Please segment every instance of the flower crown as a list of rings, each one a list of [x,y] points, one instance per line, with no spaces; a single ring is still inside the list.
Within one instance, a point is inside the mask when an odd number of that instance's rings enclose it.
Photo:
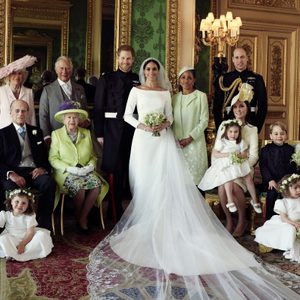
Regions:
[[[16,190],[9,191],[8,194],[8,198],[11,199],[15,196],[20,194],[24,194],[28,196],[28,197],[33,203],[35,202],[34,198],[34,194],[28,189],[14,189]]]
[[[230,120],[223,121],[222,124],[221,129],[223,130],[230,126],[236,125],[237,126],[242,126],[242,122],[240,120],[236,119],[228,119]]]
[[[286,191],[290,184],[293,183],[298,182],[296,181],[300,180],[300,175],[293,173],[295,174],[293,174],[281,182],[280,186],[279,187],[279,191],[281,192]]]

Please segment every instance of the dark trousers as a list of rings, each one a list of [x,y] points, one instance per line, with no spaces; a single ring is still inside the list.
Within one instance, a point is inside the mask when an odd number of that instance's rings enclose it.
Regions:
[[[15,171],[18,175],[23,177],[26,181],[26,188],[30,188],[29,187],[38,191],[38,198],[37,219],[39,226],[51,230],[51,217],[53,210],[54,201],[56,185],[53,179],[47,174],[42,175],[36,178],[37,179],[32,179],[32,175],[30,174],[34,168],[17,168]],[[1,184],[3,191],[13,190],[19,188],[13,181],[9,180],[2,180]]]
[[[274,189],[270,190],[267,190],[266,203],[266,220],[269,220],[272,216],[276,214],[274,211],[274,208],[275,202],[278,198],[278,192]]]
[[[123,160],[121,156],[118,160],[116,168],[114,172],[112,173],[113,177],[113,189],[115,198],[116,214],[117,220],[119,220],[123,214],[124,210],[122,206],[122,201],[125,193],[129,191],[128,174],[128,162]],[[111,203],[109,203],[108,210],[108,217],[112,217],[112,210]]]

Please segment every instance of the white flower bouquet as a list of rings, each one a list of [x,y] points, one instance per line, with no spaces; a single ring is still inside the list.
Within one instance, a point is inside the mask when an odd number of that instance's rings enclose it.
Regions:
[[[300,166],[300,151],[295,152],[292,156],[292,161],[295,162],[298,167]]]
[[[159,112],[154,112],[146,114],[144,121],[147,126],[151,127],[155,126],[160,125],[166,121],[166,118],[164,114]],[[160,136],[160,132],[156,131],[151,135],[156,136]]]
[[[243,164],[241,163],[245,162],[246,158],[242,158],[238,155],[240,154],[236,152],[232,152],[230,155],[230,160],[232,164]]]

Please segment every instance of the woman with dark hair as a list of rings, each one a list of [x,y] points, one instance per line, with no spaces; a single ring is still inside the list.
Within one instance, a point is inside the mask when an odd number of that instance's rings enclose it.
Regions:
[[[204,174],[208,166],[207,151],[205,137],[205,129],[207,128],[209,115],[208,112],[208,103],[206,94],[196,89],[195,84],[195,71],[193,67],[184,67],[178,72],[179,92],[172,97],[173,115],[174,119],[172,127],[174,134],[182,149],[195,185],[198,185]]]
[[[232,99],[231,108],[235,118],[241,122],[242,126],[242,137],[248,146],[248,161],[253,173],[253,168],[258,160],[258,136],[257,127],[254,126],[248,123],[250,112],[250,103],[253,96],[252,87],[245,82],[240,89],[240,92]],[[224,185],[218,187],[218,192],[221,204],[226,217],[226,229],[236,237],[239,237],[243,235],[246,227],[246,218],[245,213],[246,203],[244,194],[247,190],[244,180],[240,178],[235,180],[233,186],[233,192],[238,213],[238,221],[235,229],[234,227],[232,215],[226,207],[227,199]],[[222,136],[224,126],[220,126],[217,135],[216,140],[221,139],[221,134]]]

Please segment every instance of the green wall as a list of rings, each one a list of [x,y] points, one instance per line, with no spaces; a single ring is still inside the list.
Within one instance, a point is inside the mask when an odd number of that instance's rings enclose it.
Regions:
[[[69,38],[69,55],[72,59],[73,65],[75,70],[79,67],[85,67],[86,40],[87,10],[87,0],[71,0],[72,6],[70,9],[70,15]]]
[[[144,59],[151,56],[159,59],[165,65],[166,39],[166,6],[167,4],[165,0],[132,0],[132,31],[131,42],[136,52],[136,58],[134,70],[137,73],[140,65]],[[199,62],[195,65],[197,80],[196,84],[197,88],[207,93],[209,89],[209,78],[210,56],[210,48],[203,45],[201,45],[199,60]],[[211,8],[211,0],[196,0],[196,13],[201,19],[206,17]]]
[[[199,60],[197,64],[195,66],[196,76],[197,80],[196,85],[198,89],[206,93],[208,93],[209,89],[209,79],[210,57],[210,47],[205,46],[201,42],[201,47],[199,56]],[[206,18],[207,14],[211,11],[211,1],[209,0],[197,0],[196,3],[196,15],[199,15],[201,21],[202,18]]]
[[[138,72],[141,64],[147,57],[156,57],[164,66],[165,60],[165,51],[166,29],[166,0],[132,0],[132,35],[131,37],[132,45],[136,52],[136,57],[134,71]]]

